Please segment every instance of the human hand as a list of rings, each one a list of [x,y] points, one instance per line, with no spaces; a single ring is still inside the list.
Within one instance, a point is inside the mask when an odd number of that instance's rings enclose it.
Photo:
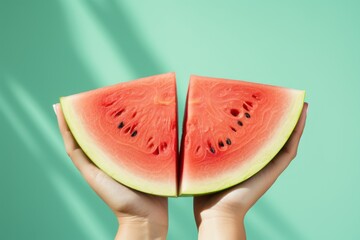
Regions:
[[[308,104],[304,102],[304,106],[301,115],[293,132],[285,145],[268,165],[252,177],[245,181],[235,186],[223,191],[203,196],[194,197],[194,214],[197,225],[199,229],[199,239],[245,239],[245,231],[243,225],[243,221],[245,216],[248,211],[255,203],[273,184],[279,176],[296,156],[299,143],[301,137],[304,129],[307,114]]]
[[[167,198],[158,196],[150,195],[133,190],[125,186],[114,180],[92,163],[77,143],[69,129],[63,115],[60,105],[56,104],[54,108],[57,118],[59,127],[63,138],[66,151],[69,156],[84,178],[92,188],[112,210],[117,218],[119,223],[119,229],[115,239],[166,239],[168,227],[168,203]]]

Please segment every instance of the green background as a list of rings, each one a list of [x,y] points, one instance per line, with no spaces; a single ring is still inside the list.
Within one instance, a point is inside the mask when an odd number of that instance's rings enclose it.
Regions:
[[[247,239],[360,239],[360,24],[360,1],[204,1],[154,1],[74,0],[30,1],[0,0],[0,117],[1,160],[0,187],[0,239],[113,239],[117,227],[115,218],[107,207],[82,179],[65,153],[52,108],[58,97],[145,76],[172,71],[177,72],[180,127],[182,122],[184,103],[189,75],[194,74],[247,80],[306,90],[309,107],[308,120],[297,157],[276,183],[252,209],[246,218]],[[168,239],[196,239],[197,231],[192,217],[192,198],[170,199],[170,226]]]

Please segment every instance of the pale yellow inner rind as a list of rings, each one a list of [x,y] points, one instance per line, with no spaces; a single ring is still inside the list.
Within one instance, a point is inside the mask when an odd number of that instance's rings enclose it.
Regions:
[[[284,145],[293,131],[300,116],[303,107],[305,95],[305,91],[294,90],[288,94],[290,94],[288,108],[287,113],[283,118],[279,120],[278,128],[270,140],[250,159],[239,168],[234,168],[234,171],[226,173],[226,176],[214,176],[214,178],[205,178],[201,181],[191,182],[184,182],[181,184],[180,195],[199,195],[217,191],[233,186],[248,179],[259,171],[271,161],[281,149]]]
[[[122,168],[118,165],[114,163],[112,156],[109,156],[106,152],[102,150],[88,133],[77,115],[77,111],[74,107],[72,103],[77,96],[61,97],[60,102],[63,113],[70,130],[81,148],[86,154],[96,165],[110,176],[119,182],[134,189],[151,194],[163,196],[176,196],[177,192],[174,183],[154,181],[136,176],[136,173],[133,173]]]

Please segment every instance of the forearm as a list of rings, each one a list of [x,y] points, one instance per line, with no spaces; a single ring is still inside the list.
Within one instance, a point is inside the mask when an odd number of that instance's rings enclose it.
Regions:
[[[167,226],[158,225],[153,223],[149,223],[148,221],[138,221],[136,222],[119,222],[119,226],[118,231],[116,235],[115,240],[124,240],[128,239],[137,240],[156,240],[165,240],[167,235],[167,230],[168,230]]]
[[[246,238],[245,230],[244,225],[244,218],[241,216],[231,217],[233,216],[215,216],[211,217],[207,217],[202,219],[198,226],[198,239],[201,240],[223,239],[232,240],[245,240]]]

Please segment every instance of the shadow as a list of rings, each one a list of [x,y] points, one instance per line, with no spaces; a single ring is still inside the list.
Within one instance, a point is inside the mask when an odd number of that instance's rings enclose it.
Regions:
[[[39,105],[35,100],[33,96],[23,86],[23,85],[14,78],[10,76],[3,82],[6,83],[6,87],[7,91],[14,100],[12,101],[13,105],[17,105],[21,109],[20,112],[25,115],[18,119],[28,119],[27,123],[28,125],[32,123],[33,125],[32,129],[36,130],[36,132],[39,137],[41,136],[45,139],[52,139],[47,142],[50,148],[54,152],[60,156],[64,154],[64,149],[62,141],[59,137],[59,132],[58,130],[52,121],[48,119],[46,112],[41,109]],[[56,165],[65,165],[70,170],[75,172],[73,165],[70,161],[61,161],[63,162],[54,161],[52,162]],[[7,114],[9,111],[4,112]],[[53,161],[48,161],[50,163]]]
[[[21,239],[34,234],[40,239],[48,239],[51,233],[52,239],[84,239],[84,232],[78,224],[84,224],[93,231],[106,226],[100,235],[93,235],[101,239],[116,232],[116,222],[107,207],[89,188],[79,176],[77,171],[69,171],[70,165],[62,146],[60,135],[56,133],[57,126],[51,104],[58,102],[58,97],[99,87],[96,78],[87,65],[79,55],[61,11],[61,5],[55,1],[44,2],[36,0],[19,5],[15,2],[10,1],[0,7],[0,42],[0,86],[1,104],[7,108],[2,108],[1,114],[5,116],[0,119],[2,133],[1,144],[5,147],[2,158],[12,160],[3,162],[3,169],[11,169],[1,176],[2,184],[7,183],[17,175],[17,180],[12,181],[10,186],[4,186],[4,195],[8,196],[6,208],[2,211],[1,224],[6,230],[0,232],[0,239]],[[124,56],[136,77],[155,74],[164,72],[161,65],[142,42],[141,38],[127,19],[124,9],[117,6],[112,2],[102,10],[87,2],[96,19],[116,43],[115,54]],[[17,78],[5,80],[7,73],[11,73]],[[28,196],[26,205],[21,203],[24,198],[23,194]],[[19,223],[23,226],[22,231],[15,231]],[[35,221],[32,216],[38,216]],[[17,216],[23,217],[20,221]]]
[[[270,239],[268,234],[262,230],[262,226],[257,225],[253,223],[249,223],[248,221],[245,221],[245,227],[246,235],[247,239],[255,240],[259,240]]]
[[[142,37],[136,30],[136,26],[129,20],[130,18],[127,13],[121,2],[109,1],[100,6],[96,3],[92,1],[83,1],[83,3],[103,29],[116,44],[114,49],[119,56],[123,57],[126,61],[128,66],[137,77],[157,74],[167,72],[166,68],[149,48],[147,48],[145,41],[141,41]],[[168,239],[197,239],[197,232],[194,220],[193,221],[192,202],[192,198],[177,198],[175,199],[169,199],[169,230]],[[192,222],[188,220],[192,218]]]
[[[306,239],[302,232],[300,231],[290,223],[286,221],[286,217],[282,216],[274,205],[269,203],[269,200],[265,199],[260,199],[252,208],[253,213],[251,217],[252,217],[252,221],[248,221],[247,227],[248,225],[251,235],[256,239],[265,239],[263,236],[264,232],[261,231],[261,228],[266,228],[268,229],[281,239],[285,239],[302,240]],[[260,225],[256,223],[258,221]],[[267,225],[265,226],[259,226],[261,225]]]
[[[0,239],[25,239],[32,235],[38,239],[109,239],[115,234],[117,225],[112,213],[83,180],[72,165],[64,150],[52,108],[52,104],[58,102],[59,96],[71,94],[96,87],[95,82],[73,48],[70,38],[59,11],[59,7],[55,1],[45,2],[36,0],[32,2],[25,2],[20,5],[15,2],[9,1],[0,8],[0,43],[0,87],[1,105],[0,114],[2,155],[4,160],[1,165],[5,170],[0,178],[4,201],[0,208],[2,213],[0,220],[2,228],[0,232]],[[9,78],[7,73],[14,73],[15,78]],[[19,225],[23,226],[19,232]]]
[[[59,158],[59,154],[52,146],[57,143],[58,137],[53,136],[49,138],[46,134],[49,129],[46,127],[50,124],[29,94],[13,78],[11,84],[16,84],[9,87],[2,83],[2,90],[0,96],[0,111],[4,117],[3,120],[8,127],[7,130],[12,132],[11,136],[18,136],[18,143],[16,147],[22,150],[11,153],[15,161],[21,168],[12,168],[17,172],[9,172],[16,176],[22,177],[13,185],[27,185],[32,182],[46,182],[46,185],[41,188],[47,191],[36,195],[38,184],[27,189],[28,193],[34,197],[27,198],[27,202],[34,198],[40,197],[48,202],[49,209],[45,212],[36,215],[39,216],[50,213],[59,218],[59,213],[55,214],[58,210],[62,208],[71,216],[82,236],[86,236],[86,239],[111,239],[107,225],[100,221],[99,218],[92,209],[91,203],[84,197],[86,192],[77,190],[84,187],[74,183],[79,180],[79,174],[74,171],[69,172],[68,166],[64,170],[64,156]],[[18,210],[22,210],[24,204],[18,203],[18,199],[10,199],[7,203]],[[49,231],[43,231],[44,235],[51,234],[51,224],[43,224],[42,227],[46,226]],[[23,182],[29,174],[28,171],[34,175],[30,181]],[[29,234],[25,228],[17,234]],[[43,125],[43,129],[38,129],[37,121]],[[11,93],[11,97],[6,98],[4,92]],[[66,237],[67,233],[57,235],[61,238]],[[37,137],[38,133],[42,131],[43,138]],[[71,233],[70,237],[78,236],[78,233]],[[17,91],[22,94],[23,98],[16,95]],[[26,116],[20,116],[20,113],[25,113]],[[59,202],[56,207],[52,204]],[[26,156],[20,157],[25,152]],[[12,218],[18,218],[14,214]],[[25,199],[19,198],[20,202]],[[39,210],[40,206],[34,209]],[[21,194],[26,193],[22,190]]]
[[[111,0],[105,2],[102,8],[92,1],[83,1],[88,7],[101,25],[118,45],[116,45],[118,54],[124,56],[132,70],[137,76],[145,76],[163,73],[166,71],[164,66],[151,50],[146,45],[145,41],[140,40],[144,38],[136,31],[136,27],[130,19],[122,2]]]

